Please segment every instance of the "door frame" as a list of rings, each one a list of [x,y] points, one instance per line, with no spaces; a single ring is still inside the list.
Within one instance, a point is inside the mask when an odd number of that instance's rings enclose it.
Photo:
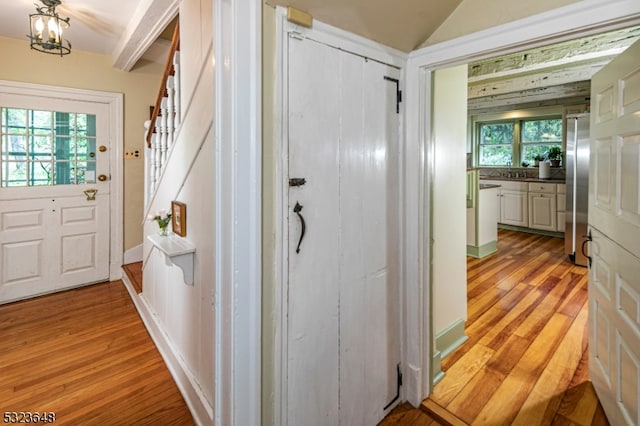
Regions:
[[[288,175],[288,93],[287,89],[288,73],[288,33],[295,32],[301,37],[308,38],[345,51],[396,67],[400,69],[402,89],[407,58],[407,54],[356,35],[317,21],[313,21],[313,28],[305,28],[287,21],[287,8],[276,6],[275,39],[275,85],[274,114],[276,121],[274,132],[274,146],[275,160],[273,197],[275,242],[273,287],[275,288],[273,312],[275,333],[274,344],[274,397],[274,424],[287,424],[287,323],[288,247],[289,242],[288,227]],[[403,147],[404,134],[403,109],[401,103],[399,122],[399,142],[401,146],[400,159],[404,158]],[[400,217],[404,216],[403,204],[404,194],[400,193]],[[400,265],[404,264],[403,254],[400,253]],[[400,289],[402,293],[403,281],[401,271]],[[401,344],[404,348],[404,338]]]
[[[123,189],[124,185],[123,178],[123,95],[119,93],[89,90],[4,80],[0,80],[0,93],[38,97],[44,98],[98,103],[108,105],[108,123],[110,135],[110,180],[110,195],[109,199],[110,207],[109,240],[109,281],[116,280],[122,278],[123,251]]]
[[[429,265],[431,257],[431,209],[433,158],[434,142],[432,136],[432,72],[439,69],[594,34],[640,24],[640,4],[635,0],[585,0],[420,49],[410,53],[406,71],[406,83],[408,95],[406,99],[405,168],[405,194],[416,194],[415,200],[407,196],[405,207],[405,274],[406,326],[405,335],[408,343],[405,347],[407,388],[404,398],[416,407],[430,394],[432,387],[431,368],[433,345],[433,334],[431,330],[432,302],[430,293],[432,288]]]

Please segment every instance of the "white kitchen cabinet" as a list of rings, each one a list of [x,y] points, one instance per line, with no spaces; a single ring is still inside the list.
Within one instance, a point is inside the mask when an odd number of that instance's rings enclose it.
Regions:
[[[557,201],[556,194],[536,193],[529,193],[529,223],[528,225],[530,228],[556,232],[557,228]]]
[[[558,184],[557,187],[557,232],[564,232],[566,223],[566,184]]]
[[[510,181],[502,180],[482,180],[483,183],[500,185],[500,189],[497,192],[497,201],[498,223],[524,227],[529,227],[528,212],[528,201],[527,194],[528,186],[527,182]]]
[[[500,223],[525,227],[529,226],[527,191],[503,189],[500,192]]]
[[[554,232],[557,231],[557,220],[558,216],[556,186],[555,184],[541,183],[529,183],[529,190],[528,199],[529,221],[528,226],[531,228]]]

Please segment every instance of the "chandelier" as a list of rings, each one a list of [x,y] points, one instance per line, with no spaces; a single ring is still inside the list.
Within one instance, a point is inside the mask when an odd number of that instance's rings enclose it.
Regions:
[[[70,18],[63,18],[58,15],[55,10],[56,6],[61,4],[61,0],[40,0],[44,5],[42,8],[35,4],[37,12],[29,15],[30,23],[30,34],[29,36],[31,49],[50,54],[56,54],[62,56],[71,53],[71,45],[68,40],[63,40],[63,30],[69,29],[69,24]]]

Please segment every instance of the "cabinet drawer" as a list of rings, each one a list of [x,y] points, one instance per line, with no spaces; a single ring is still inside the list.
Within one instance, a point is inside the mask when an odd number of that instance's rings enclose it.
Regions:
[[[528,191],[530,192],[555,194],[556,192],[556,184],[548,183],[529,183],[529,186]]]
[[[566,184],[557,184],[557,193],[560,194],[566,194]]]

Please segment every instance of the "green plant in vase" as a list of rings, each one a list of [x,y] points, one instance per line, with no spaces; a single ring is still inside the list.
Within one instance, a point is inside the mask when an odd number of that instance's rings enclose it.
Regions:
[[[171,214],[167,210],[161,209],[154,214],[149,214],[147,218],[149,222],[154,221],[158,224],[160,230],[159,233],[162,236],[167,236],[168,232],[168,226],[171,221]]]
[[[545,160],[545,157],[541,154],[536,154],[533,158],[535,166],[538,167],[540,162]]]
[[[561,159],[562,159],[562,151],[561,147],[557,146],[552,146],[549,150],[547,154],[547,158],[548,158],[551,164],[551,167],[559,167]]]

